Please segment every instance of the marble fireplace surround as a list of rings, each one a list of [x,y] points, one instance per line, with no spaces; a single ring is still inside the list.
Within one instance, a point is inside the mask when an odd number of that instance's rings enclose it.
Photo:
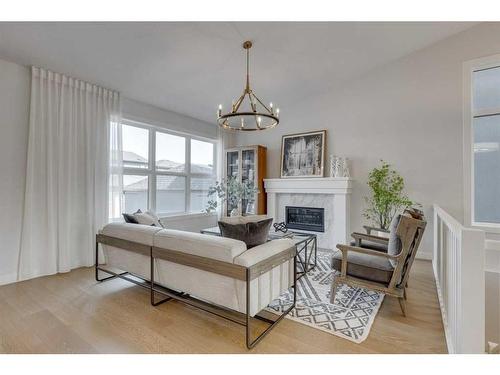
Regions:
[[[317,207],[325,209],[325,232],[314,232],[318,237],[318,247],[328,249],[334,249],[337,243],[347,243],[349,239],[350,205],[350,197],[352,189],[352,178],[336,178],[330,177],[326,178],[264,179],[265,190],[267,194],[267,215],[274,218],[274,222],[280,222],[285,221],[285,206]]]

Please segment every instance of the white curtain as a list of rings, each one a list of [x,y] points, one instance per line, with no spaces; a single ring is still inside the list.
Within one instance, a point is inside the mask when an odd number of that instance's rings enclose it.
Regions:
[[[123,221],[122,216],[122,209],[124,205],[123,198],[123,160],[122,137],[122,129],[119,116],[114,115],[110,122],[110,140],[109,145],[110,149],[109,156],[109,192],[108,209],[109,207],[108,217],[110,221]]]
[[[39,68],[33,67],[32,73],[28,154],[25,201],[18,276],[19,280],[61,272],[68,272],[73,268],[92,265],[94,261],[95,234],[108,220],[110,211],[120,211],[116,206],[121,201],[112,199],[120,189],[116,186],[122,178],[109,178],[109,173],[119,174],[121,153],[109,147],[118,148],[120,115],[120,97],[119,93],[73,78]]]

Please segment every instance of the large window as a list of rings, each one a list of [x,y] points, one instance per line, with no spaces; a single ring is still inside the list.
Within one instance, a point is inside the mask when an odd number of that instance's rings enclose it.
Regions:
[[[472,180],[471,209],[472,223],[477,225],[494,226],[500,226],[500,94],[500,66],[492,66],[472,71],[472,115],[471,128],[472,145],[471,176]]]
[[[216,146],[215,141],[175,133],[127,121],[122,124],[123,172],[123,211],[128,212],[134,212],[139,209],[143,211],[150,209],[155,211],[160,215],[170,215],[184,213],[200,213],[206,208],[208,187],[216,180]]]

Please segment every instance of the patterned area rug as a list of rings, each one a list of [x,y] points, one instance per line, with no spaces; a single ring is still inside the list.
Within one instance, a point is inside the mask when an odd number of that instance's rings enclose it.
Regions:
[[[287,318],[312,327],[360,344],[368,337],[372,324],[383,301],[384,294],[382,293],[362,288],[355,288],[344,285],[338,287],[334,303],[330,304],[331,283],[336,271],[332,270],[330,264],[331,252],[318,251],[317,258],[317,267],[298,281],[297,298],[296,307],[285,317]],[[293,292],[286,292],[268,306],[267,311],[279,314],[290,306],[293,300]]]

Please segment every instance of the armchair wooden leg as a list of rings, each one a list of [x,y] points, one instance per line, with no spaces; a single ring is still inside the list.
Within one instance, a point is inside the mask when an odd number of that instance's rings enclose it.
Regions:
[[[332,283],[330,299],[330,303],[334,303],[336,293],[338,285],[337,278],[335,277]]]
[[[399,297],[398,299],[402,312],[403,316],[407,317],[406,316],[406,302],[404,298],[403,297]]]

